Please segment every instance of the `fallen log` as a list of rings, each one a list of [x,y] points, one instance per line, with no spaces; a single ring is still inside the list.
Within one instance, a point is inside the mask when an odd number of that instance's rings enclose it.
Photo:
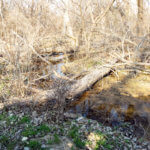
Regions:
[[[95,82],[96,84],[96,82],[101,79],[111,71],[111,68],[103,68],[102,70],[96,69],[95,70],[84,77],[76,82],[72,87],[70,90],[69,94],[67,98],[70,99],[76,97],[81,94],[86,90],[93,86]]]
[[[9,106],[14,104],[14,103],[22,103],[26,104],[33,103],[34,105],[38,104],[42,104],[42,106],[45,102],[53,100],[58,100],[62,102],[63,101],[64,103],[65,99],[66,99],[70,100],[67,102],[72,103],[74,99],[75,101],[76,99],[76,97],[80,95],[89,88],[93,86],[94,84],[95,83],[101,79],[109,73],[117,62],[117,60],[114,61],[109,65],[98,68],[93,70],[93,71],[86,75],[82,78],[76,81],[74,81],[58,77],[55,78],[55,80],[59,79],[58,80],[55,86],[53,87],[49,90],[43,90],[31,87],[26,87],[26,89],[32,93],[32,95],[28,97],[21,99],[21,102],[20,101],[20,99],[16,98],[17,99],[11,98],[9,102],[10,103],[7,103],[8,101],[4,104],[5,106],[9,105]],[[59,80],[61,80],[60,84],[59,81]]]
[[[91,87],[98,81],[108,74],[109,74],[112,69],[113,68],[106,66],[108,67],[104,66],[103,67],[95,69],[90,73],[83,77],[82,79],[78,80],[77,81],[75,84],[73,84],[69,92],[69,96],[68,94],[67,99],[73,99],[73,98],[78,96],[88,89],[89,88]],[[112,62],[111,65],[108,66],[112,66],[118,61],[116,60]]]
[[[80,95],[89,88],[93,86],[94,84],[95,83],[101,79],[108,74],[112,70],[112,66],[114,66],[114,65],[117,61],[118,60],[114,60],[109,66],[109,67],[107,66],[103,66],[99,68],[94,69],[93,71],[86,75],[82,78],[76,81],[70,86],[69,83],[71,81],[68,81],[69,90],[68,88],[66,92],[68,93],[67,95],[65,92],[65,90],[63,96],[66,95],[65,98],[68,99],[72,99]],[[41,92],[39,91],[34,93],[39,93],[37,94],[36,94],[36,98],[40,99],[41,100],[43,99],[48,100],[55,99],[57,98],[59,94],[58,91],[58,87],[60,92],[62,88],[63,91],[65,87],[60,84],[60,85],[58,84],[57,86],[50,90]],[[67,87],[67,84],[66,85]],[[62,95],[62,92],[61,93]]]

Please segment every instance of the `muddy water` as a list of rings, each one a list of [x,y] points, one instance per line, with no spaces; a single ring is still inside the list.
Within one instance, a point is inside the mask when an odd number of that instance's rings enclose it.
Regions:
[[[81,96],[77,102],[73,104],[71,111],[77,113],[82,113],[84,117],[85,116],[99,121],[102,123],[108,124],[113,126],[120,125],[125,122],[131,122],[131,123],[136,125],[142,129],[143,129],[143,135],[145,131],[149,138],[150,136],[150,82],[150,75],[138,74],[130,73],[126,71],[122,71],[116,74],[110,74],[112,75],[106,77],[102,80],[98,82],[93,86],[91,90],[87,91]]]
[[[118,72],[115,74],[113,73],[102,80],[97,82],[91,89],[87,91],[80,97],[76,103],[74,103],[69,111],[70,112],[76,113],[80,113],[84,116],[100,121],[102,123],[108,124],[113,126],[120,125],[125,122],[130,122],[143,129],[143,134],[147,134],[150,139],[150,82],[150,75],[146,75],[141,73],[139,74],[135,74],[131,72],[125,71],[121,70],[123,71]],[[56,63],[52,66],[56,69],[57,73],[58,73],[62,76],[64,75],[61,70],[61,68],[64,64],[62,60]],[[63,59],[63,57],[61,54],[58,58],[58,56],[56,56],[56,60]]]

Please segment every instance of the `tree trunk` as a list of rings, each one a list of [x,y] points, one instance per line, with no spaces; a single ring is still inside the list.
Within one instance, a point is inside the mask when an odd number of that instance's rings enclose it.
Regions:
[[[137,27],[137,32],[138,36],[141,36],[143,32],[142,24],[143,22],[143,0],[137,0],[138,9],[138,13],[137,16],[138,14]]]
[[[73,85],[72,86],[69,92],[68,91],[69,95],[67,98],[70,99],[80,95],[81,94],[86,90],[91,87],[94,85],[92,84],[94,84],[101,79],[111,71],[111,68],[109,67],[110,68],[106,67],[101,67],[101,68],[93,70],[92,72],[85,76],[81,79],[79,80]],[[114,60],[112,63],[113,66],[117,61],[118,60]]]
[[[4,2],[5,1],[1,0],[0,13],[2,14],[0,14],[3,19],[4,16]]]
[[[34,7],[34,0],[32,0],[31,9],[31,17],[33,17]]]
[[[72,37],[73,37],[73,33],[72,28],[70,23],[69,12],[69,0],[66,0],[65,3],[65,8],[66,6],[64,16],[64,22],[63,33],[68,35]]]

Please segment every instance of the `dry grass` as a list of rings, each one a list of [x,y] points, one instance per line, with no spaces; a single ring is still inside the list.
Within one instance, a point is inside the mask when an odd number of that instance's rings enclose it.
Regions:
[[[125,61],[124,63],[131,63],[133,61],[132,56],[136,53],[136,49],[148,52],[150,46],[149,43],[149,37],[147,36],[143,43],[139,48],[138,45],[142,39],[137,36],[136,29],[137,21],[137,17],[134,12],[134,8],[131,7],[128,2],[114,4],[110,1],[107,2],[103,0],[101,1],[79,1],[73,0],[69,8],[69,15],[74,37],[62,34],[63,26],[63,10],[66,6],[62,4],[62,8],[58,6],[61,4],[54,4],[45,0],[40,0],[34,3],[27,2],[26,0],[19,0],[13,1],[13,0],[8,3],[4,2],[1,8],[0,27],[1,28],[0,33],[0,96],[4,99],[15,96],[26,97],[30,92],[27,88],[38,78],[42,77],[41,70],[47,65],[51,65],[50,61],[43,57],[44,53],[61,52],[65,53],[71,49],[79,51],[76,55],[77,59],[82,54],[82,58],[80,61],[76,61],[76,65],[80,63],[81,66],[80,71],[86,70],[89,66],[92,67],[96,65],[102,65],[94,62],[106,62],[106,59],[113,59],[113,57],[118,57]],[[143,32],[142,37],[150,32],[150,25],[148,19],[150,14],[148,9],[146,7],[144,11],[143,28]],[[145,53],[143,61],[139,61],[143,63],[148,63],[149,55]],[[58,13],[52,10],[52,6],[54,6]],[[96,55],[91,55],[91,53],[95,53]],[[127,59],[124,57],[128,55]]]

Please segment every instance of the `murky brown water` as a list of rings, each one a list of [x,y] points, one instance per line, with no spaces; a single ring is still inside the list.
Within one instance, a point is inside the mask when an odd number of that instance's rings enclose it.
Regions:
[[[92,89],[88,91],[85,92],[73,106],[71,110],[72,112],[81,113],[85,116],[89,117],[90,118],[95,119],[103,123],[109,124],[115,126],[120,124],[123,122],[130,122],[138,126],[139,127],[143,128],[148,136],[150,136],[150,81],[150,75],[139,74],[135,74],[124,71],[119,72],[117,76],[113,74],[104,78],[104,79],[96,83]]]
[[[95,84],[91,89],[83,93],[83,95],[73,104],[71,110],[70,108],[70,112],[78,113],[82,113],[84,117],[85,116],[100,121],[101,123],[105,123],[114,126],[119,125],[124,122],[130,122],[142,128],[144,133],[145,131],[149,138],[150,136],[150,81],[150,75],[146,75],[141,73],[139,74],[135,74],[132,72],[125,71],[121,70],[123,71],[118,72],[115,74],[113,73]],[[61,68],[64,64],[62,60],[61,62],[57,63],[56,62],[53,66],[59,74],[63,76],[64,75],[61,70]],[[58,58],[63,56],[62,55],[58,56],[60,57],[56,56],[57,58],[55,59],[60,59]],[[50,68],[46,69],[50,71]]]

